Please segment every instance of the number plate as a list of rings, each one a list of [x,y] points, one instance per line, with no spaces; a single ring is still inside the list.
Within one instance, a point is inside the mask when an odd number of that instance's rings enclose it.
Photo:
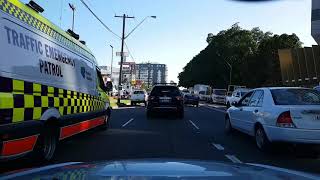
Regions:
[[[164,103],[168,103],[172,100],[171,99],[170,97],[160,97],[159,100],[159,102]]]

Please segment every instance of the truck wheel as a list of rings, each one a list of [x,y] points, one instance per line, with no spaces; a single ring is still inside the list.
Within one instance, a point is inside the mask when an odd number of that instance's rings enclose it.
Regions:
[[[107,130],[108,129],[110,125],[110,121],[111,115],[109,112],[105,120],[103,125],[100,126],[100,130],[103,131]]]
[[[41,133],[39,137],[37,146],[35,152],[35,154],[38,160],[43,161],[49,161],[53,158],[57,147],[58,141],[58,133],[57,129],[52,127],[53,128],[45,128],[43,132]]]

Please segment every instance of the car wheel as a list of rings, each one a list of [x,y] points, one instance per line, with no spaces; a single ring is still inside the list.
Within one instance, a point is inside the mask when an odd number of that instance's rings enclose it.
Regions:
[[[226,116],[225,119],[225,133],[229,134],[233,132],[233,130],[230,120],[229,116]]]
[[[149,110],[147,110],[146,115],[149,120],[152,116],[152,112]]]
[[[36,159],[40,161],[41,162],[46,162],[52,160],[56,150],[58,142],[58,134],[56,128],[45,128],[43,132],[40,134],[37,145],[35,151],[35,153]]]
[[[183,110],[178,112],[178,117],[179,119],[183,119],[184,117],[184,111]]]
[[[270,145],[270,141],[268,139],[262,126],[260,125],[256,128],[255,133],[255,138],[256,144],[259,150],[264,151],[270,150],[269,149]]]

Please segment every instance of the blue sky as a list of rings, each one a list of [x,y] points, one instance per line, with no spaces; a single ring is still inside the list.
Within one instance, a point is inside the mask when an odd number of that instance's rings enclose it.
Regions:
[[[168,80],[172,80],[177,81],[177,75],[187,63],[207,45],[206,38],[208,33],[217,33],[221,30],[228,28],[234,23],[239,22],[242,27],[248,29],[255,27],[259,27],[265,31],[270,31],[277,34],[284,33],[296,33],[306,47],[316,43],[311,36],[311,0],[287,0],[263,3],[245,3],[226,0],[86,0],[88,4],[105,23],[115,32],[120,35],[122,26],[122,19],[113,17],[115,14],[120,15],[127,14],[136,18],[127,20],[127,33],[133,28],[145,17],[151,15],[156,15],[157,19],[149,19],[142,24],[126,41],[130,51],[136,63],[146,62],[148,61],[168,64]],[[110,65],[111,59],[111,49],[108,44],[112,44],[115,48],[115,51],[120,51],[120,47],[121,43],[119,39],[104,29],[102,26],[81,3],[80,0],[36,0],[45,10],[43,15],[60,27],[65,30],[71,27],[72,14],[67,3],[71,2],[75,4],[76,9],[75,31],[80,34],[80,38],[87,42],[87,46],[91,49],[100,65]],[[114,65],[118,65],[120,58],[115,56]],[[126,60],[131,61],[130,57]]]

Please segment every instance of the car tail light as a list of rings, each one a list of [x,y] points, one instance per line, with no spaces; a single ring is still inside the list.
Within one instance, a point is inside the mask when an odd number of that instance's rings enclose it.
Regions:
[[[176,96],[176,98],[178,101],[182,101],[183,99],[183,97],[181,96]]]
[[[295,126],[292,120],[290,113],[290,111],[286,111],[286,112],[281,113],[278,118],[277,121],[277,126],[281,127],[290,128],[295,128]]]

